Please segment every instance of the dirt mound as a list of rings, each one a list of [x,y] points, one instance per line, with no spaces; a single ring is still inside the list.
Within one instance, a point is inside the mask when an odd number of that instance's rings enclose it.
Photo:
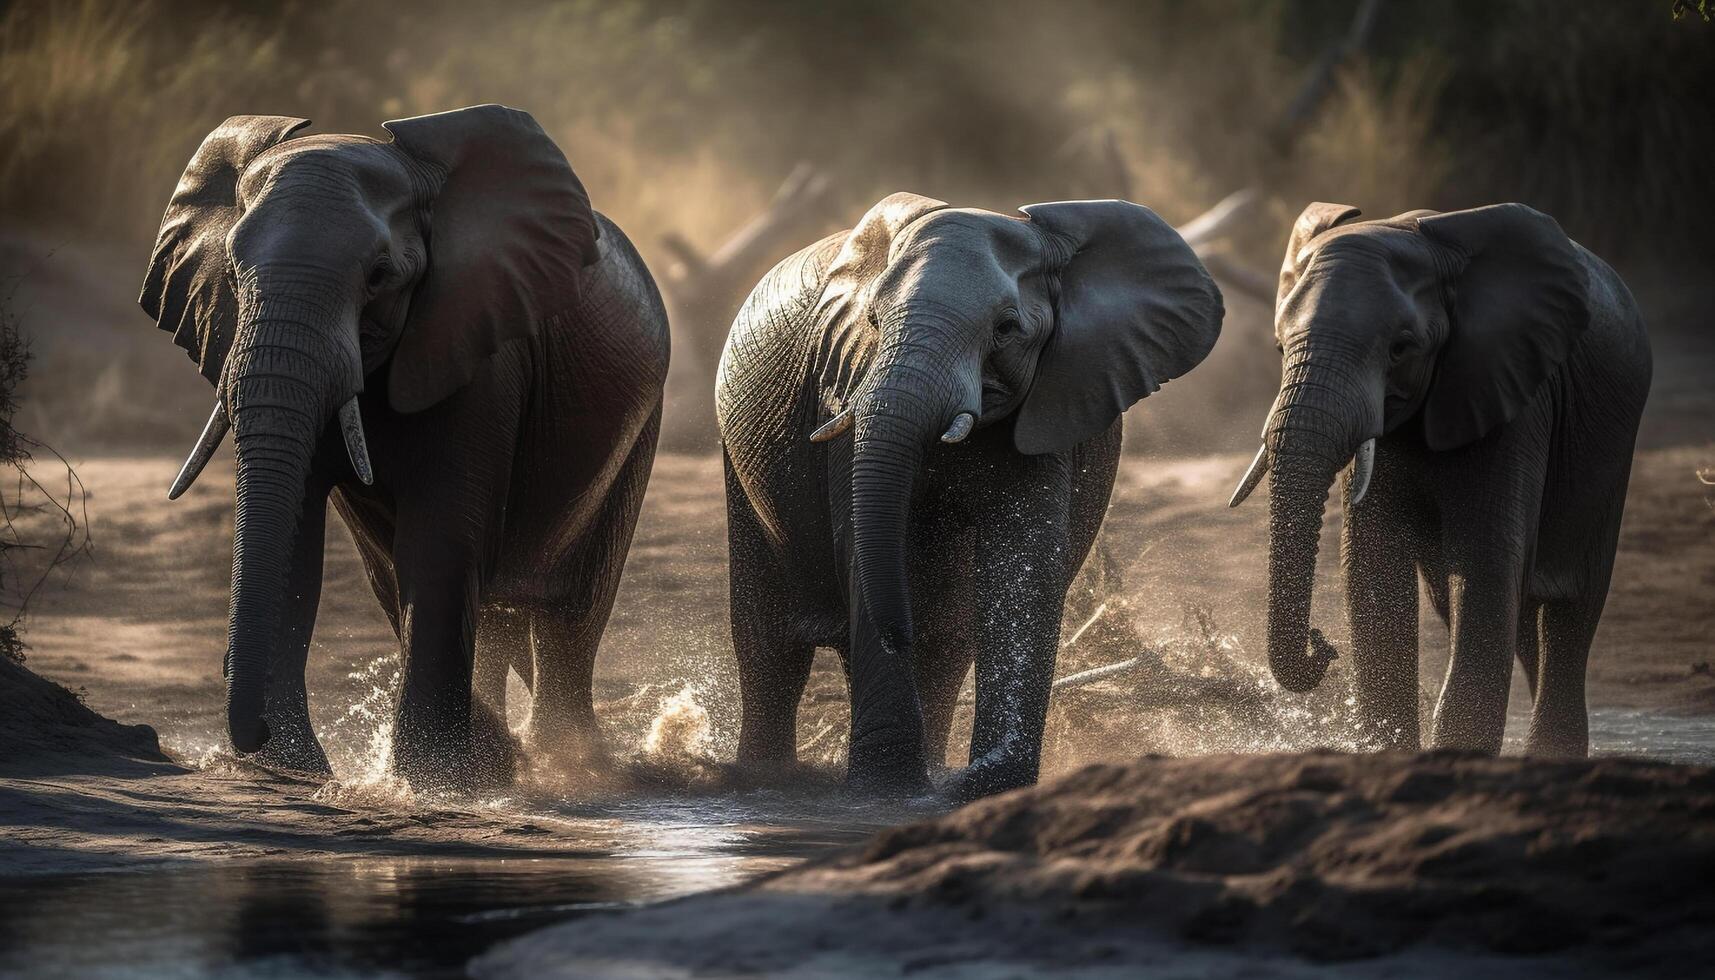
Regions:
[[[0,656],[0,775],[24,775],[109,770],[117,766],[139,763],[165,763],[170,761],[161,751],[155,730],[147,725],[122,725],[91,710],[71,691],[6,658]]]
[[[1444,754],[1395,756],[1314,754],[1157,759],[1087,767],[1051,784],[983,801],[943,817],[882,832],[866,845],[748,887],[608,918],[586,919],[517,940],[475,963],[478,976],[542,975],[863,974],[879,970],[950,974],[1005,965],[1013,975],[1101,975],[1170,961],[1181,975],[1220,974],[1242,962],[1290,974],[1340,960],[1345,972],[1408,975],[1515,973],[1520,955],[1555,956],[1558,968],[1579,975],[1611,971],[1680,973],[1715,949],[1715,769],[1612,759],[1563,763]]]

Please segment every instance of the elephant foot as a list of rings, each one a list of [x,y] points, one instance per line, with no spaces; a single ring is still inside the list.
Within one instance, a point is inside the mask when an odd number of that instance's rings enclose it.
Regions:
[[[1037,781],[1034,768],[1013,763],[986,762],[981,760],[951,774],[938,788],[939,794],[955,804],[962,804],[1003,792],[1032,785]]]
[[[931,789],[921,743],[905,746],[867,746],[857,742],[850,749],[846,782],[848,787],[868,795],[892,798],[904,798],[926,795]]]
[[[590,775],[607,773],[613,769],[613,761],[599,727],[593,719],[580,723],[565,722],[555,723],[542,718],[540,712],[533,712],[525,731],[523,745],[532,762],[532,766],[539,774]]]
[[[508,728],[502,715],[484,703],[472,702],[471,735],[471,788],[495,788],[509,786],[514,782],[523,750],[519,741]]]
[[[291,722],[276,719],[269,721],[270,737],[258,750],[246,757],[251,761],[268,768],[293,770],[321,777],[332,777],[333,771],[324,750],[307,721]]]
[[[1561,733],[1543,735],[1532,731],[1526,742],[1524,754],[1531,757],[1547,759],[1583,759],[1588,757],[1589,751],[1588,735]]]
[[[402,719],[395,729],[390,771],[418,793],[463,793],[482,786],[486,781],[480,771],[471,730],[476,726],[437,725],[433,727],[407,724]]]

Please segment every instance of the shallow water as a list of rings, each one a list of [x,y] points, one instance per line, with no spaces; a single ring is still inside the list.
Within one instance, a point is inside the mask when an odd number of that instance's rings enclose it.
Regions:
[[[363,857],[300,861],[208,863],[126,872],[0,879],[0,976],[233,978],[461,976],[466,961],[496,943],[553,922],[736,884],[865,837],[884,826],[927,815],[909,808],[857,805],[836,793],[756,792],[720,796],[640,797],[608,802],[505,801],[503,808],[535,821],[581,849],[564,855],[518,859]],[[1715,719],[1599,708],[1591,713],[1592,753],[1715,765]],[[1508,751],[1516,753],[1529,717],[1516,712],[1509,722]]]
[[[494,943],[567,918],[733,885],[867,835],[906,816],[899,810],[851,809],[833,802],[791,802],[775,795],[531,808],[531,817],[547,818],[554,832],[587,842],[587,848],[564,856],[521,859],[367,858],[194,864],[129,872],[0,879],[0,975],[27,977],[135,977],[230,978],[462,976],[465,962]]]
[[[1709,765],[1715,764],[1715,717],[1681,716],[1629,709],[1595,708],[1590,713],[1591,754],[1597,756],[1620,756],[1646,758],[1678,763]],[[1521,751],[1529,723],[1528,711],[1515,711],[1510,715],[1504,752],[1511,754]]]

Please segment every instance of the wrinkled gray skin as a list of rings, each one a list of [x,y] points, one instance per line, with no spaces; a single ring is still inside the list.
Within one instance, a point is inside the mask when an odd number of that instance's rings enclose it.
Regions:
[[[1283,266],[1275,327],[1284,358],[1281,392],[1264,430],[1270,497],[1268,640],[1270,664],[1283,687],[1304,692],[1320,682],[1328,657],[1306,649],[1314,566],[1328,488],[1365,440],[1376,439],[1373,472],[1360,502],[1351,479],[1346,488],[1343,555],[1358,711],[1374,733],[1394,747],[1418,748],[1418,576],[1450,632],[1451,659],[1432,721],[1431,746],[1499,752],[1514,656],[1522,664],[1535,701],[1526,751],[1549,756],[1584,756],[1589,748],[1585,682],[1587,656],[1609,586],[1635,438],[1651,377],[1651,357],[1642,319],[1625,284],[1604,262],[1570,241],[1552,219],[1516,203],[1443,214],[1421,210],[1383,221],[1355,222],[1355,208],[1313,203],[1298,220]]]
[[[389,123],[392,142],[353,136],[290,136],[305,120],[236,116],[210,135],[191,162],[168,209],[140,302],[199,364],[217,391],[217,420],[231,420],[237,466],[235,533],[226,676],[232,745],[271,763],[326,772],[328,761],[310,725],[303,673],[320,591],[326,506],[330,496],[357,541],[373,589],[399,637],[404,663],[393,736],[393,766],[419,787],[506,779],[514,762],[498,698],[511,662],[533,686],[530,747],[569,764],[601,749],[590,694],[591,671],[652,463],[668,356],[667,322],[654,283],[624,234],[593,211],[564,157],[527,114],[496,105]],[[473,657],[481,648],[490,705],[472,704]],[[363,433],[342,432],[338,412],[355,395]],[[359,479],[354,435],[366,442],[373,483]]]
[[[788,766],[796,754],[796,712],[816,646],[836,649],[845,661],[853,704],[848,779],[878,793],[914,793],[927,787],[927,763],[943,759],[957,690],[974,661],[977,701],[969,764],[946,789],[968,799],[1035,780],[1065,595],[1101,523],[1116,470],[1123,409],[1198,363],[1216,341],[1222,312],[1219,292],[1178,234],[1144,207],[1116,201],[1036,205],[1020,219],[897,193],[877,204],[852,231],[832,236],[783,261],[756,288],[731,330],[716,385],[727,478],[732,622],[744,704],[739,760],[748,766]]]

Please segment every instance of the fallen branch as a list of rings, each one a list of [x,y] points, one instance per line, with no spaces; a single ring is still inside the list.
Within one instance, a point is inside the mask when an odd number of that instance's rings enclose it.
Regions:
[[[1257,189],[1248,187],[1231,193],[1202,214],[1181,225],[1176,229],[1184,240],[1195,249],[1199,249],[1229,235],[1235,226],[1245,221],[1261,202],[1262,196]]]
[[[1160,655],[1152,650],[1144,654],[1116,663],[1081,671],[1055,680],[1052,685],[1052,690],[1063,690],[1081,687],[1109,678],[1134,672],[1146,666],[1158,667],[1161,663]]]
[[[1199,256],[1212,276],[1235,288],[1241,293],[1272,308],[1276,299],[1277,283],[1275,277],[1239,262],[1224,252],[1213,252]]]

